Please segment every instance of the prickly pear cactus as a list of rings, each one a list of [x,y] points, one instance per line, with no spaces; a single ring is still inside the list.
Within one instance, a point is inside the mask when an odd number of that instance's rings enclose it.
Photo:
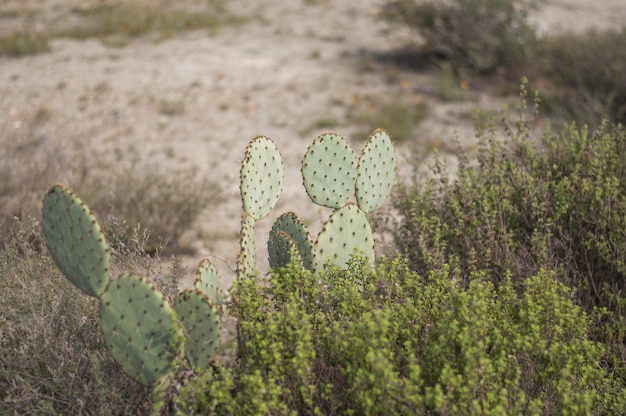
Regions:
[[[316,265],[314,244],[309,232],[303,222],[293,212],[289,212],[283,214],[277,218],[269,234],[268,246],[268,250],[270,254],[270,265],[273,269],[272,258],[277,258],[281,256],[287,256],[288,251],[279,251],[290,247],[270,243],[274,240],[278,240],[274,236],[282,232],[284,232],[294,243],[303,265],[308,270],[314,270]]]
[[[381,207],[387,198],[391,190],[395,177],[395,159],[393,146],[391,140],[388,135],[384,130],[378,129],[370,137],[363,150],[359,160],[357,168],[356,189],[355,193],[358,206],[362,210],[369,213]]]
[[[248,277],[253,275],[256,269],[254,235],[255,219],[245,212],[242,216],[240,236],[240,252],[237,261],[237,275],[240,277]]]
[[[218,306],[222,304],[222,299],[223,295],[220,286],[219,276],[213,264],[207,259],[203,259],[200,263],[196,271],[194,284],[194,288],[199,290],[207,296],[211,303]],[[221,310],[217,311],[221,313]]]
[[[272,269],[285,267],[290,264],[293,259],[302,267],[302,259],[298,250],[297,245],[294,241],[286,232],[280,230],[269,235],[268,246],[269,262]]]
[[[313,202],[319,205],[331,208],[337,208],[342,207],[353,192],[355,187],[356,169],[356,158],[350,146],[342,136],[332,133],[327,133],[319,136],[308,149],[302,161],[301,171],[306,192]]]
[[[63,274],[75,285],[87,295],[97,297],[103,292],[109,281],[110,260],[109,249],[102,231],[94,215],[84,203],[70,190],[62,185],[57,184],[50,189],[43,199],[42,218],[42,227],[48,250]]]
[[[200,371],[206,369],[208,365],[214,358],[219,343],[220,327],[220,320],[216,307],[204,293],[197,289],[193,291],[185,291],[180,293],[174,302],[173,306],[184,328],[187,339],[185,347],[187,357],[194,368]]]
[[[259,136],[252,139],[246,149],[240,173],[240,186],[244,212],[248,213],[253,219],[258,220],[266,216],[275,206],[282,188],[284,172],[281,156],[275,144],[268,137]]]
[[[348,204],[342,208],[335,210],[319,234],[316,242],[317,258],[317,266],[316,271],[319,271],[325,264],[330,263],[342,267],[346,266],[351,256],[357,251],[366,257],[369,263],[373,264],[375,259],[373,234],[365,212],[361,210],[354,204]]]
[[[105,342],[115,360],[123,367],[125,372],[144,385],[151,385],[172,370],[175,358],[181,355],[181,349],[184,338],[181,326],[174,311],[155,287],[140,276],[125,274],[110,282],[100,299],[100,309],[101,327]]]

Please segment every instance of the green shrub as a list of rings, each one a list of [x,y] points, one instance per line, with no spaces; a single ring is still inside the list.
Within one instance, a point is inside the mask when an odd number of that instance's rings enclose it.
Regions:
[[[604,352],[604,346],[588,339],[590,319],[572,300],[569,289],[557,281],[551,272],[541,271],[525,281],[519,295],[511,278],[496,288],[481,274],[475,274],[465,290],[459,272],[446,266],[434,269],[425,277],[410,271],[402,261],[386,261],[373,272],[367,270],[360,261],[353,261],[347,271],[327,271],[316,277],[295,267],[273,271],[266,287],[248,279],[236,282],[233,313],[239,320],[238,360],[231,368],[219,367],[189,380],[177,400],[180,414],[573,414],[608,414],[626,403],[623,388],[599,364]]]
[[[610,352],[608,360],[612,368],[626,378],[623,363],[626,358],[626,337],[623,318],[626,283],[626,167],[623,162],[626,146],[626,128],[605,123],[594,130],[569,125],[557,135],[547,129],[539,141],[530,138],[533,121],[521,119],[512,124],[505,118],[502,131],[495,127],[482,131],[476,160],[464,159],[454,179],[438,174],[423,184],[401,190],[394,198],[393,204],[400,214],[400,219],[394,231],[397,248],[407,256],[412,268],[421,274],[447,263],[459,271],[460,279],[467,285],[474,273],[484,273],[496,286],[511,279],[516,288],[522,287],[526,279],[543,270],[553,270],[561,282],[572,288],[578,304],[599,318],[592,338],[606,342]]]
[[[383,16],[393,21],[397,21],[417,30],[426,41],[426,49],[450,59],[457,69],[466,68],[478,73],[489,73],[501,68],[512,69],[516,63],[528,61],[528,54],[532,53],[535,40],[535,32],[527,23],[527,14],[540,4],[542,0],[457,0],[447,1],[393,0],[387,2],[383,10]]]
[[[532,122],[520,121],[516,126],[504,126],[505,141],[485,132],[481,133],[477,163],[463,162],[454,181],[447,177],[433,178],[424,185],[406,189],[397,195],[394,202],[402,217],[396,232],[396,242],[401,251],[406,253],[414,270],[423,271],[442,263],[458,265],[466,282],[474,271],[487,271],[495,283],[504,280],[509,272],[521,280],[536,273],[541,268],[560,270],[563,282],[577,288],[584,304],[590,307],[599,303],[603,285],[608,284],[614,292],[624,290],[626,272],[626,170],[622,156],[626,150],[626,128],[605,123],[594,131],[570,125],[557,135],[547,130],[538,144],[529,139]]]

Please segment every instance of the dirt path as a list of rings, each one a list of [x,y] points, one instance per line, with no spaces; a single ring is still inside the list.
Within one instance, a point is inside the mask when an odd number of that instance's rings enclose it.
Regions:
[[[264,242],[275,215],[288,210],[298,213],[316,234],[328,212],[310,203],[300,184],[299,162],[312,138],[329,129],[351,138],[358,128],[349,119],[349,113],[363,97],[405,95],[432,88],[433,75],[401,72],[390,75],[369,69],[368,56],[403,46],[411,36],[404,28],[394,28],[376,17],[383,0],[272,1],[234,0],[226,3],[232,12],[245,17],[246,23],[222,27],[215,36],[201,30],[160,42],[138,39],[121,48],[107,46],[100,41],[53,40],[51,53],[15,59],[0,56],[0,123],[15,129],[23,128],[20,122],[43,108],[50,114],[43,129],[45,140],[57,141],[61,146],[74,146],[97,161],[119,166],[130,162],[124,155],[138,153],[152,162],[155,172],[172,173],[182,166],[195,166],[201,174],[222,184],[228,201],[218,207],[207,207],[194,231],[184,237],[197,254],[185,261],[191,266],[204,256],[212,259],[222,274],[224,288],[230,287],[237,253],[237,237],[241,209],[238,194],[239,164],[249,138],[266,134],[276,142],[283,156],[287,173],[284,190],[274,215],[259,224],[257,235],[260,269],[266,270]],[[472,121],[460,116],[477,106],[498,109],[501,103],[478,91],[471,91],[472,100],[460,103],[442,103],[426,95],[432,113],[412,139],[397,147],[401,177],[408,175],[406,160],[412,146],[435,139],[451,140],[455,131],[462,143],[471,143],[473,136]],[[541,27],[551,31],[562,21],[608,26],[626,22],[623,0],[585,1],[555,1],[535,18]],[[359,152],[364,138],[354,138],[353,146]],[[325,119],[337,122],[335,127],[326,126]]]

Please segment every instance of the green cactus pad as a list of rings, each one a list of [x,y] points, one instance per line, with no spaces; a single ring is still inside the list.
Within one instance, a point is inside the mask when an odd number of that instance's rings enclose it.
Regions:
[[[204,259],[200,263],[196,271],[194,284],[194,288],[199,290],[203,293],[208,296],[209,300],[220,310],[221,310],[220,306],[222,305],[222,289],[221,291],[219,276],[213,264],[208,259]]]
[[[109,249],[100,226],[92,212],[72,191],[61,185],[56,185],[51,188],[43,199],[42,218],[42,227],[46,240],[48,250],[60,270],[71,282],[88,295],[97,297],[103,292],[109,281],[110,261]]]
[[[332,133],[327,133],[319,136],[309,147],[302,161],[302,173],[304,186],[308,195],[314,203],[331,208],[338,208],[344,205],[355,188],[356,168],[356,158],[350,146],[342,136]]]
[[[314,270],[316,262],[314,244],[310,235],[306,227],[298,217],[293,212],[287,212],[278,217],[270,231],[268,245],[268,251],[270,250],[269,243],[272,239],[274,234],[281,232],[286,233],[295,244],[302,261],[304,267],[309,270]]]
[[[185,291],[180,293],[174,302],[173,306],[183,327],[187,336],[187,341],[185,347],[186,351],[186,355],[193,367],[200,371],[206,369],[208,365],[214,358],[219,343],[220,327],[219,315],[215,306],[205,294],[197,289],[192,291]]]
[[[255,221],[253,217],[244,212],[242,216],[240,240],[240,253],[237,262],[237,275],[240,277],[249,277],[254,273],[256,268],[254,236],[254,229]]]
[[[285,267],[290,264],[294,256],[296,257],[296,261],[301,265],[302,263],[302,259],[298,251],[297,245],[291,237],[285,232],[280,230],[271,234],[268,243],[269,262],[272,269]]]
[[[180,354],[179,342],[185,338],[182,329],[174,311],[155,287],[140,276],[125,274],[111,281],[101,296],[100,311],[101,327],[105,342],[115,360],[120,364],[128,375],[145,385],[151,385],[171,370],[174,358]]]
[[[284,172],[281,156],[275,144],[267,137],[259,136],[252,139],[246,149],[240,173],[241,185],[241,194],[244,211],[250,214],[254,219],[258,220],[269,214],[276,204],[282,188]]]
[[[353,204],[348,204],[342,208],[336,210],[331,216],[324,226],[317,239],[316,246],[318,266],[317,272],[323,266],[328,263],[334,264],[344,268],[356,249],[373,265],[375,257],[373,234],[365,212],[361,210]]]
[[[377,129],[370,137],[364,148],[357,167],[356,192],[356,197],[357,203],[360,209],[368,213],[380,208],[389,195],[394,181],[396,169],[394,151],[392,143],[386,131]]]

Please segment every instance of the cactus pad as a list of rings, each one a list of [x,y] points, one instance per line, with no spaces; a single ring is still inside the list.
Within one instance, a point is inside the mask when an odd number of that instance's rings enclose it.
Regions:
[[[256,268],[254,236],[254,229],[255,221],[253,217],[244,212],[242,216],[240,240],[240,252],[237,261],[237,275],[240,277],[249,277],[254,273]]]
[[[102,231],[94,215],[84,203],[70,190],[61,185],[55,185],[48,192],[44,198],[42,212],[42,227],[46,240],[47,248],[60,270],[71,282],[89,296],[98,296],[103,292],[109,281],[110,260],[109,249]]]
[[[308,195],[314,203],[331,208],[338,208],[344,205],[355,188],[356,168],[356,158],[350,146],[342,136],[332,133],[327,133],[319,136],[308,149],[302,161],[302,173],[304,186]]]
[[[193,291],[186,291],[179,294],[174,302],[173,306],[185,330],[187,337],[186,348],[186,355],[193,367],[199,370],[204,370],[213,359],[219,343],[220,327],[220,322],[218,313],[215,305],[211,303],[210,299],[198,289],[197,289]]]
[[[282,189],[284,170],[280,154],[275,144],[267,137],[259,136],[252,139],[246,149],[240,173],[240,188],[244,211],[248,213],[256,220],[263,218],[274,208]]]
[[[387,133],[383,130],[379,129],[372,134],[364,148],[357,167],[356,192],[356,198],[359,208],[368,213],[380,208],[389,195],[395,176],[395,161],[393,145]]]
[[[174,358],[180,354],[180,343],[184,336],[175,313],[157,289],[143,278],[135,275],[125,274],[111,281],[101,296],[100,311],[101,327],[105,342],[115,360],[120,364],[128,375],[145,385],[151,385],[171,370]]]
[[[200,263],[196,271],[194,284],[194,288],[199,290],[203,293],[208,296],[209,300],[221,311],[222,299],[222,289],[221,291],[219,276],[213,264],[208,259],[204,259]]]
[[[314,244],[306,227],[298,217],[293,212],[287,212],[278,217],[270,231],[270,238],[268,242],[268,252],[270,249],[270,243],[274,235],[282,231],[286,233],[295,244],[302,261],[304,267],[309,270],[314,270],[315,266],[315,255]]]
[[[317,240],[316,244],[318,267],[317,271],[327,263],[335,264],[341,267],[345,267],[351,256],[356,250],[365,256],[369,263],[373,264],[375,256],[374,249],[374,242],[371,228],[365,213],[356,206],[352,204],[348,204],[342,208],[335,210],[319,234]]]
[[[270,234],[270,237],[268,241],[268,250],[270,267],[273,269],[285,267],[290,264],[294,256],[296,257],[296,261],[302,264],[302,259],[297,249],[297,245],[294,241],[286,232],[280,230]]]

